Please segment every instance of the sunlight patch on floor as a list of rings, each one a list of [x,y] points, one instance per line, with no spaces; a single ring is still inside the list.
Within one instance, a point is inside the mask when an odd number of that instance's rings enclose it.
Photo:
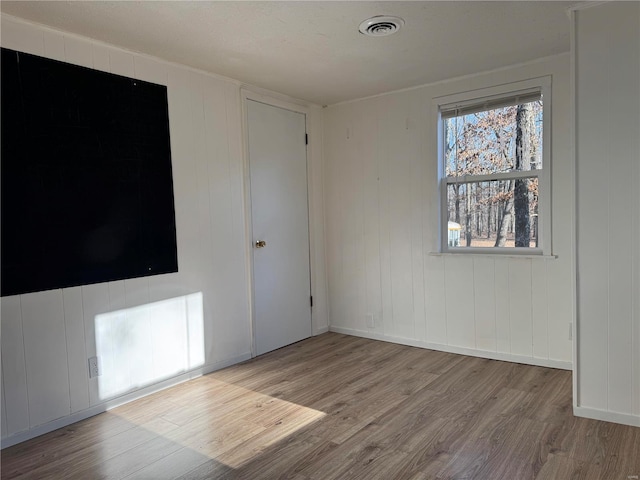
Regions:
[[[262,454],[265,450],[326,416],[326,413],[236,385],[205,376],[163,391],[155,400],[153,396],[110,410],[110,413],[153,432],[162,437],[234,469],[241,467]],[[148,409],[151,415],[146,415],[139,409]]]

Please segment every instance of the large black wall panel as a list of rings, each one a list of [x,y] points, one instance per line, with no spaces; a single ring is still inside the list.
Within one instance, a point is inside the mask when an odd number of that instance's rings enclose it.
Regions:
[[[1,245],[1,296],[173,272],[178,269],[172,172],[166,87],[2,48]]]

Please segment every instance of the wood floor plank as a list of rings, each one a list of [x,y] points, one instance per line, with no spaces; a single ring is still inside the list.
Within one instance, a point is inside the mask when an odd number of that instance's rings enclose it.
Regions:
[[[265,450],[261,456],[255,461],[249,462],[237,469],[237,478],[256,479],[290,479],[302,476],[302,471],[317,459],[323,459],[329,452],[338,447],[334,443],[315,437],[307,435],[298,435],[294,434],[288,439],[269,450]]]
[[[187,447],[183,447],[173,452],[125,477],[128,480],[171,480],[177,478],[207,462],[211,459]]]
[[[593,480],[602,480],[602,475],[601,468],[595,465],[561,456],[551,454],[541,469],[536,476],[534,480],[556,480],[560,479]],[[619,477],[625,480],[627,477]]]
[[[168,455],[182,449],[180,445],[160,436],[128,450],[112,458],[106,459],[96,465],[72,474],[66,474],[63,478],[71,480],[85,480],[89,478],[109,480],[126,478],[128,476],[142,469],[147,465],[154,463]],[[140,459],[145,459],[141,463]]]
[[[157,417],[142,425],[126,430],[121,433],[96,442],[79,444],[73,443],[79,447],[71,453],[65,452],[45,462],[39,462],[37,467],[24,468],[15,466],[11,461],[7,462],[3,456],[2,465],[2,478],[9,474],[8,478],[71,478],[82,472],[93,469],[99,470],[98,466],[108,461],[133,450],[139,446],[163,437],[178,427]]]
[[[471,357],[328,333],[176,386],[35,439],[1,450],[1,479],[95,479],[163,480],[168,479],[271,480],[275,479],[306,480],[357,479],[375,480],[512,479],[558,480],[571,479],[626,480],[640,474],[640,429],[572,416],[571,372]]]

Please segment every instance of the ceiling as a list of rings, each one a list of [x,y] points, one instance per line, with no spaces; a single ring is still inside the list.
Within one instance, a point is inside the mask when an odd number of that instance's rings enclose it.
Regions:
[[[42,1],[4,1],[0,2],[2,12],[52,27],[218,74],[318,104],[325,105],[497,68],[569,51],[569,19],[565,10],[577,2],[543,1],[488,1],[389,1],[292,1],[288,2],[214,1]],[[397,34],[386,37],[367,37],[358,32],[359,23],[373,15],[398,15],[407,23]]]

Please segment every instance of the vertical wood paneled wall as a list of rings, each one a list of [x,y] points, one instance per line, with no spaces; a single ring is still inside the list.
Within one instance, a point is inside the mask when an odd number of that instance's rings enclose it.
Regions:
[[[571,369],[572,351],[570,328],[574,314],[574,209],[573,164],[570,154],[569,82],[570,54],[559,56],[512,68],[329,107],[325,111],[325,168],[327,248],[331,330],[462,353]],[[475,255],[433,255],[438,249],[438,166],[436,138],[437,121],[433,113],[432,100],[437,97],[538,77],[552,75],[553,105],[544,106],[552,109],[553,254],[558,258],[522,258]]]
[[[576,414],[640,426],[640,192],[640,23],[640,4],[636,2],[611,2],[574,12],[574,56],[575,62],[577,193],[578,207],[578,313]]]
[[[100,397],[98,378],[89,378],[87,360],[96,354],[95,321],[97,315],[202,292],[204,364],[200,369],[167,379],[164,384],[177,381],[246,359],[252,353],[247,270],[243,174],[241,100],[239,83],[128,52],[86,39],[36,26],[2,15],[1,46],[74,64],[166,85],[168,92],[177,233],[179,273],[98,284],[1,298],[2,358],[2,446],[8,445],[103,410],[108,406],[159,388],[162,384],[142,389],[132,383],[132,394],[109,403]],[[311,105],[309,169],[313,178],[310,192],[315,301],[313,332],[317,333],[327,329],[323,231],[321,147],[321,109]],[[159,325],[146,320],[146,334],[150,336]],[[163,358],[144,359],[150,369]]]

